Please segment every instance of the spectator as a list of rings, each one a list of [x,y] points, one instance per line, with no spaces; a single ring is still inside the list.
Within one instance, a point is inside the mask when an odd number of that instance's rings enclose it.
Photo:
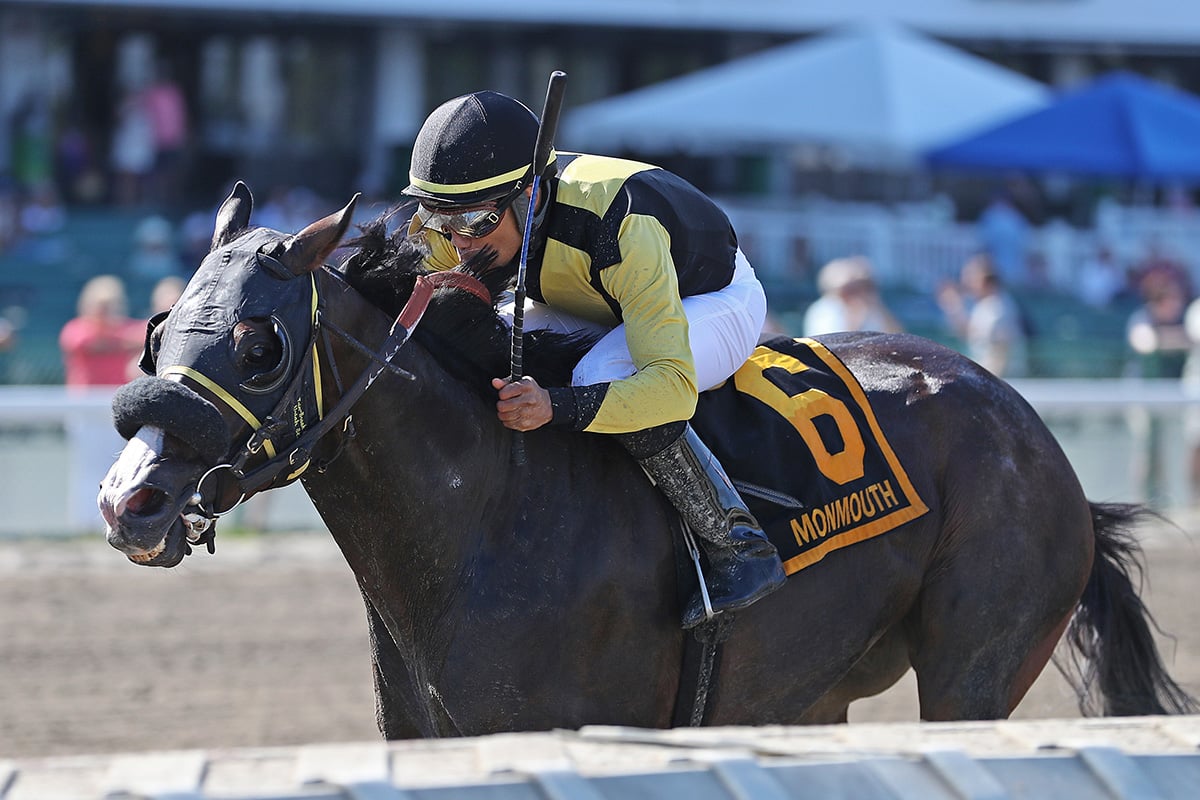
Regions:
[[[159,63],[155,80],[142,92],[141,99],[151,126],[155,153],[150,182],[150,195],[156,203],[171,203],[177,199],[178,188],[189,132],[188,113],[185,99],[182,90],[171,74],[170,67],[165,61]]]
[[[961,271],[961,287],[949,283],[939,290],[938,301],[953,332],[965,342],[967,355],[990,372],[1003,378],[1020,377],[1027,375],[1027,329],[1020,307],[1006,289],[987,254],[979,254],[967,260]]]
[[[169,311],[178,300],[186,286],[185,281],[180,277],[172,275],[162,278],[155,286],[151,294],[150,310],[148,316],[152,317],[162,312]]]
[[[56,162],[58,194],[69,201],[91,203],[102,199],[104,181],[96,161],[94,144],[83,121],[83,113],[78,109],[73,109],[59,134],[56,144]]]
[[[53,182],[54,176],[53,113],[46,93],[30,88],[11,112],[8,122],[12,130],[11,172],[20,191],[31,191],[37,187]]]
[[[1126,288],[1126,276],[1116,260],[1111,247],[1101,242],[1096,248],[1094,253],[1080,266],[1078,290],[1081,301],[1096,309],[1106,309]]]
[[[27,199],[20,208],[18,218],[21,236],[22,257],[33,263],[48,264],[64,261],[68,254],[68,245],[63,233],[67,220],[67,212],[59,197],[54,182],[46,181],[31,189]]]
[[[132,364],[141,352],[145,333],[145,323],[125,317],[125,289],[119,278],[111,275],[93,277],[84,286],[78,299],[78,316],[67,323],[60,335],[60,346],[64,356],[67,386],[73,388],[114,386],[127,382]],[[96,487],[112,463],[114,453],[119,451],[123,442],[110,424],[88,415],[81,414],[68,417],[66,429],[70,458],[68,472],[68,515],[73,525],[100,525],[95,503]]]
[[[126,316],[126,297],[123,283],[115,275],[100,275],[85,283],[78,300],[78,316],[67,323],[61,331],[59,340],[64,359],[67,385],[72,387],[121,385],[127,381],[129,363],[140,355],[144,341],[145,323]]]
[[[1138,286],[1144,303],[1130,315],[1127,326],[1127,341],[1134,355],[1127,371],[1131,376],[1149,378],[1180,378],[1190,346],[1184,323],[1184,315],[1188,305],[1188,290],[1183,278],[1172,270],[1154,269],[1143,273]]]
[[[170,275],[158,281],[151,290],[149,306],[146,316],[151,319],[158,314],[168,312],[178,300],[186,286],[186,282],[180,277],[176,275]],[[136,358],[128,362],[126,377],[127,382],[133,380],[143,375],[139,364],[140,357],[140,348]]]
[[[1189,345],[1189,350],[1185,360],[1182,375],[1183,386],[1190,397],[1200,397],[1200,298],[1192,301],[1188,306],[1184,316],[1184,326]],[[1193,505],[1200,505],[1200,406],[1188,405],[1184,417],[1184,435],[1189,455],[1189,477],[1190,499]]]
[[[184,275],[191,275],[210,251],[213,228],[213,221],[217,208],[210,208],[193,210],[186,215],[180,224],[180,251]],[[256,224],[263,225],[262,221],[256,218]]]
[[[1127,374],[1133,377],[1170,379],[1183,378],[1186,360],[1191,347],[1185,323],[1188,300],[1187,278],[1181,271],[1163,262],[1157,262],[1151,268],[1142,270],[1138,285],[1144,303],[1130,315],[1127,327],[1127,340],[1133,356],[1127,366]],[[1139,487],[1144,501],[1153,504],[1164,500],[1167,471],[1163,441],[1162,419],[1142,406],[1127,409],[1126,418],[1135,442],[1131,469],[1133,485]],[[1189,424],[1185,418],[1185,436],[1190,436]]]
[[[1009,285],[1023,284],[1028,278],[1026,261],[1029,236],[1029,224],[1023,215],[1015,208],[1007,192],[1000,192],[994,196],[979,218],[977,224],[978,237],[984,251],[990,255],[994,271],[1003,282]]]
[[[12,348],[17,341],[16,327],[6,316],[0,316],[0,352],[6,351]]]
[[[27,202],[19,210],[19,223],[23,232],[34,236],[43,237],[52,236],[61,232],[67,221],[67,212],[53,183],[48,181],[42,183],[30,190]]]
[[[7,354],[15,348],[18,340],[17,325],[4,314],[0,312],[0,384],[9,383],[9,367]]]
[[[806,337],[832,332],[868,330],[886,332],[900,332],[903,328],[885,306],[880,297],[869,260],[862,256],[832,260],[818,272],[817,284],[822,296],[811,304],[805,313],[803,331]]]
[[[174,232],[171,223],[162,217],[156,215],[147,217],[139,222],[134,231],[134,248],[129,265],[130,273],[138,278],[148,281],[157,281],[169,276],[182,274],[183,266],[174,246]]]
[[[0,254],[16,243],[21,233],[20,205],[16,188],[13,182],[0,173]]]
[[[1144,256],[1136,264],[1132,270],[1132,282],[1144,299],[1147,286],[1158,285],[1165,281],[1171,281],[1177,284],[1188,298],[1192,296],[1191,278],[1186,266],[1166,252],[1161,243],[1157,239],[1153,239],[1147,244]]]
[[[116,123],[112,136],[110,161],[114,174],[114,192],[116,204],[126,206],[137,205],[145,199],[146,184],[155,162],[155,146],[153,126],[140,94],[136,92],[126,92],[117,110]]]

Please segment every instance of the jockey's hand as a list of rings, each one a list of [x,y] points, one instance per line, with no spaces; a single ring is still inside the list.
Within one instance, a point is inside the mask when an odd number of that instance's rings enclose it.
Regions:
[[[550,422],[553,414],[549,392],[543,388],[531,377],[526,376],[512,383],[508,378],[494,378],[491,384],[500,392],[497,408],[499,418],[504,425],[512,430],[527,431],[536,429]]]

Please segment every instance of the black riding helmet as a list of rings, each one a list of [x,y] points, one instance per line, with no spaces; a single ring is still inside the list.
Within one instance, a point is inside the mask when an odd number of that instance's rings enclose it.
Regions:
[[[532,178],[531,163],[539,125],[536,115],[519,101],[494,91],[480,91],[449,100],[434,110],[423,124],[415,140],[410,168],[410,184],[402,193],[430,206],[468,206],[506,198],[510,203],[515,194],[529,185]],[[546,174],[553,175],[555,156],[552,150]]]

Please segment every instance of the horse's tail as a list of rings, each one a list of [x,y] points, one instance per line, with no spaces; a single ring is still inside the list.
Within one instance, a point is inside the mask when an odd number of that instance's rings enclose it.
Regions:
[[[1137,522],[1158,515],[1139,505],[1090,503],[1095,539],[1095,554],[1090,577],[1065,636],[1072,647],[1072,664],[1057,663],[1078,693],[1081,712],[1087,715],[1124,716],[1198,712],[1200,704],[1170,677],[1155,644],[1152,629],[1162,632],[1139,596],[1142,573],[1142,550],[1132,533]]]

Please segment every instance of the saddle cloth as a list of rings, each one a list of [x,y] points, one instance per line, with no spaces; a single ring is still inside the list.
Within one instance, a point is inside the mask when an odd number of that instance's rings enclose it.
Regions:
[[[692,425],[721,462],[778,551],[789,575],[818,562],[831,552],[885,533],[928,512],[878,424],[863,389],[838,358],[815,340],[780,337],[763,341],[743,367],[722,385],[703,393]],[[801,507],[756,495],[781,494],[800,501]]]

